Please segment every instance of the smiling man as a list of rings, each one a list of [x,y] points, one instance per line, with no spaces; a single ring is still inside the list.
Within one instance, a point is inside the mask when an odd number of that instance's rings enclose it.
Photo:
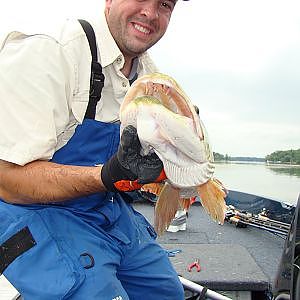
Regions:
[[[152,46],[163,36],[167,29],[171,15],[176,3],[176,0],[161,1],[146,1],[148,5],[145,5],[144,1],[106,1],[106,17],[110,31],[125,58],[125,71],[131,69],[126,64],[129,64],[130,60],[144,52]]]
[[[74,299],[117,299],[122,300],[153,299],[184,299],[183,289],[165,251],[155,241],[156,233],[144,217],[132,208],[127,192],[140,188],[139,180],[143,179],[143,183],[152,182],[162,179],[162,164],[156,155],[140,156],[140,145],[135,131],[125,127],[119,145],[119,107],[131,83],[136,78],[157,70],[146,51],[165,34],[176,0],[106,0],[104,13],[96,20],[81,21],[71,20],[43,29],[42,25],[36,27],[35,31],[20,30],[9,33],[0,50],[0,260],[0,271],[20,292],[24,298],[33,300]]]

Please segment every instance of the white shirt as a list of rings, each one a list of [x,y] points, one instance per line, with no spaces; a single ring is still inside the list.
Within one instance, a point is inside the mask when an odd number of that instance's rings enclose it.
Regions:
[[[39,26],[38,31],[20,30],[9,34],[0,49],[0,159],[22,165],[35,160],[47,160],[51,159],[55,151],[64,146],[73,134],[77,125],[83,121],[89,97],[90,73],[91,54],[85,34],[77,20],[69,20],[50,28]],[[102,66],[105,79],[105,83],[100,100],[97,106],[96,119],[105,122],[113,122],[119,119],[119,107],[129,87],[128,79],[121,72],[124,62],[124,58],[111,35],[103,14],[97,21],[88,20],[95,30],[98,49],[98,58]],[[146,52],[139,57],[137,69],[139,76],[158,71]]]

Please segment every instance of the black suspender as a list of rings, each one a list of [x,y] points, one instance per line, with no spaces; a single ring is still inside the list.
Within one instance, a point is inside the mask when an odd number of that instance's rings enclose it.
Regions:
[[[101,93],[104,85],[104,80],[105,78],[102,72],[102,65],[98,62],[97,51],[96,40],[94,31],[91,25],[87,21],[83,20],[78,20],[82,27],[87,37],[89,44],[92,57],[91,70],[90,86],[89,99],[88,106],[85,115],[85,119],[95,119],[96,106],[101,97]]]
[[[92,57],[91,70],[90,86],[89,99],[88,106],[85,115],[84,119],[95,119],[96,109],[97,104],[101,97],[101,93],[104,86],[104,82],[105,78],[104,74],[102,72],[102,66],[98,61],[97,52],[96,39],[94,31],[92,26],[85,20],[80,19],[78,20],[82,27],[85,33],[88,40]],[[129,81],[131,85],[137,78],[139,74],[136,73],[134,77]]]

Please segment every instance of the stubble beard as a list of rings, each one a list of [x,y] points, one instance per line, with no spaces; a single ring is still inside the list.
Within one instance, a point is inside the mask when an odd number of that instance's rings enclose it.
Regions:
[[[153,41],[150,42],[144,45],[141,45],[137,42],[130,40],[130,36],[128,39],[128,36],[125,36],[123,40],[122,45],[119,45],[119,46],[124,54],[124,55],[128,55],[132,57],[136,57],[136,56],[140,55],[145,52],[155,44],[156,44],[157,40]]]

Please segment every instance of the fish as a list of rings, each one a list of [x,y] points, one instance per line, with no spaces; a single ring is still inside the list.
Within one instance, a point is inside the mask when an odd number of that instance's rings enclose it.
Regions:
[[[130,125],[136,128],[141,145],[141,155],[147,155],[155,152],[162,162],[166,178],[164,182],[143,185],[141,189],[159,196],[155,208],[155,217],[154,226],[158,235],[162,235],[168,227],[175,215],[177,210],[182,207],[188,209],[193,197],[199,196],[202,205],[211,218],[221,224],[224,223],[226,208],[225,198],[226,190],[222,183],[213,176],[215,168],[213,153],[208,139],[208,135],[204,125],[192,102],[173,77],[162,73],[151,73],[137,79],[128,90],[120,107],[121,134],[125,127]]]

